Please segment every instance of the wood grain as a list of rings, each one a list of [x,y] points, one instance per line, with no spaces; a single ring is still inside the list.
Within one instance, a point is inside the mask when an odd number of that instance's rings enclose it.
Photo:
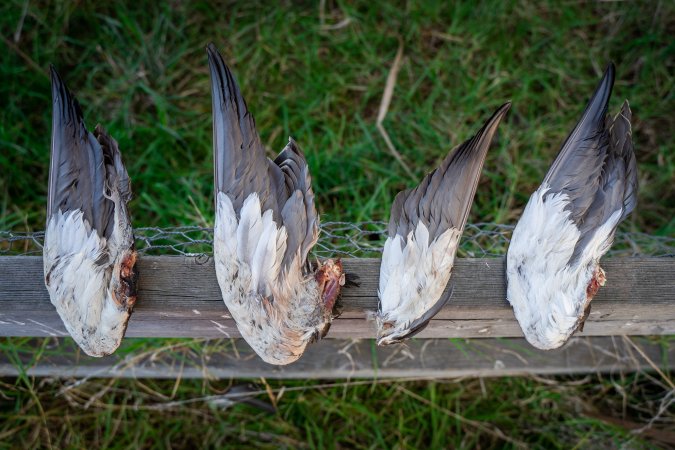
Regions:
[[[138,300],[127,331],[127,337],[239,337],[237,329],[221,299],[212,262],[184,257],[146,257],[139,260],[140,286]],[[593,308],[582,335],[590,336],[675,334],[675,258],[612,258],[602,261],[609,281],[593,301]],[[469,337],[521,337],[522,333],[505,298],[504,258],[457,259],[446,295],[452,290],[451,299],[419,337],[426,338]],[[0,258],[0,336],[67,336],[66,332],[48,297],[43,280],[42,258],[38,257],[13,256]],[[335,320],[328,337],[335,338],[374,338],[374,325],[365,320],[365,312],[377,310],[377,291],[379,259],[347,259],[343,261],[346,271],[360,276],[360,287],[345,287],[342,300],[344,309],[341,317]]]
[[[300,379],[409,378],[414,379],[435,378],[565,374],[580,373],[620,373],[653,369],[645,357],[665,371],[675,368],[675,346],[665,345],[643,338],[604,337],[573,337],[563,348],[550,351],[534,350],[523,338],[489,339],[414,339],[401,346],[376,347],[372,340],[325,340],[311,346],[300,360],[287,366],[273,366],[265,363],[241,340],[209,340],[198,342],[173,343],[169,346],[158,345],[143,352],[135,351],[133,339],[127,339],[118,352],[105,358],[92,358],[85,355],[68,339],[49,340],[48,350],[36,355],[23,353],[13,359],[6,355],[0,355],[0,376],[15,376],[21,373],[37,376],[81,377],[174,378],[254,378]],[[634,349],[639,346],[644,356]]]

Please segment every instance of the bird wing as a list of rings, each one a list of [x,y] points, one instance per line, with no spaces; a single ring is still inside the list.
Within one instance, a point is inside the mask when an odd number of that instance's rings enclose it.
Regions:
[[[71,94],[53,67],[51,71],[53,102],[52,144],[49,185],[47,225],[43,254],[45,281],[51,300],[73,339],[90,356],[102,356],[114,352],[123,338],[133,303],[117,304],[123,300],[113,296],[115,281],[111,282],[116,258],[134,246],[126,204],[131,196],[129,178],[122,162],[117,143],[104,132],[100,126],[96,127],[93,134],[87,131],[78,102]]]
[[[498,126],[511,104],[507,103],[500,107],[476,134],[453,151],[442,161],[439,167],[427,175],[416,188],[400,192],[392,205],[388,233],[389,237],[393,237],[397,234],[406,237],[416,226],[419,221],[423,222],[428,227],[430,243],[449,228],[463,230],[469,214],[487,151]]]
[[[600,257],[595,253],[611,244],[617,224],[635,207],[637,181],[635,158],[632,145],[630,124],[631,112],[626,102],[614,121],[607,121],[607,111],[615,76],[614,64],[610,64],[578,123],[563,145],[557,157],[543,181],[551,193],[563,193],[569,198],[565,209],[570,213],[569,217],[581,232],[569,264],[577,264],[583,255],[593,248],[591,257]],[[613,226],[603,227],[611,218]],[[596,235],[601,228],[604,236]],[[613,214],[621,210],[620,216]]]
[[[113,232],[115,204],[111,197],[113,190],[119,192],[121,198],[125,203],[130,200],[131,194],[128,174],[125,169],[116,142],[106,134],[101,127],[97,126],[93,134],[86,129],[79,103],[71,94],[52,65],[51,70],[53,109],[51,159],[49,177],[47,222],[58,212],[82,211],[84,220],[102,237],[109,238]]]
[[[399,338],[409,337],[424,328],[430,319],[438,312],[445,302],[441,295],[448,281],[459,239],[466,223],[488,149],[499,124],[510,107],[510,102],[500,107],[475,135],[450,153],[434,171],[427,175],[417,187],[399,193],[392,206],[387,238],[381,264],[379,293],[381,321],[396,324],[406,331]]]
[[[613,120],[607,120],[607,150],[597,182],[597,189],[593,197],[592,202],[578,226],[580,231],[580,238],[576,245],[570,261],[574,263],[582,260],[585,254],[593,259],[600,258],[607,250],[611,244],[616,230],[620,222],[632,212],[637,202],[637,170],[635,154],[633,150],[631,126],[631,110],[625,101],[620,112]]]
[[[608,148],[609,141],[607,132],[605,128],[605,119],[614,81],[615,71],[613,64],[610,64],[596,89],[581,118],[571,133],[567,138],[543,181],[550,187],[551,192],[564,192],[569,198],[570,203],[571,219],[576,223],[580,223],[585,215],[599,186],[598,182]]]
[[[226,195],[236,216],[237,254],[239,260],[249,264],[260,294],[268,296],[271,284],[298,275],[305,262],[309,252],[318,239],[318,216],[316,212],[308,165],[296,143],[291,139],[274,161],[267,158],[255,126],[255,121],[246,104],[236,80],[213,44],[207,47],[210,69],[213,106],[214,169],[217,204],[221,193]]]

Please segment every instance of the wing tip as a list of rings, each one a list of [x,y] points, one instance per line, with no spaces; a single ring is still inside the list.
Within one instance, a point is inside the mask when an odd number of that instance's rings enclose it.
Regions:
[[[606,68],[604,73],[605,73],[604,77],[611,77],[613,83],[615,77],[616,67],[613,61],[609,61]]]
[[[461,230],[466,222],[475,194],[485,160],[497,129],[502,120],[513,104],[509,101],[498,108],[474,135],[449,152],[437,168],[427,174],[415,188],[402,191],[397,194],[392,204],[388,229],[389,236],[393,237],[401,232],[407,235],[409,226],[422,219],[429,220],[418,205],[405,206],[409,198],[414,195],[418,196],[418,202],[424,197],[436,208],[440,208],[440,197],[456,189],[452,186],[465,186],[458,191],[463,199],[467,200],[460,210],[451,209],[457,214],[443,213],[439,209],[435,212],[437,217],[444,216],[448,221],[447,226],[439,227],[440,232],[444,232],[448,227],[453,226]],[[411,207],[416,213],[407,212]],[[453,177],[450,173],[461,176]]]
[[[486,156],[495,134],[498,127],[510,109],[512,105],[511,101],[507,101],[498,108],[483,125],[476,134],[466,141],[463,145],[467,145],[467,150],[473,153],[483,155],[483,159]]]
[[[491,141],[493,135],[497,128],[508,112],[512,106],[512,101],[507,101],[498,108],[486,122],[479,132],[478,134],[483,135],[486,130],[489,135],[489,141]]]
[[[508,100],[498,108],[496,112],[493,115],[494,118],[496,116],[501,118],[502,117],[509,111],[512,106],[512,101]]]
[[[231,105],[235,110],[240,122],[245,119],[249,114],[248,108],[236,78],[228,66],[213,42],[211,42],[206,47],[209,65],[211,81],[212,98],[214,103],[214,113],[221,113],[224,106]]]
[[[228,68],[222,56],[213,42],[211,42],[206,47],[207,56],[210,70],[212,88],[215,91],[218,84],[222,85],[223,91],[227,86],[229,81],[227,78]]]
[[[52,90],[52,94],[54,105],[53,114],[55,119],[59,117],[67,122],[72,119],[84,126],[83,114],[79,102],[70,91],[53,64],[50,64],[50,75]],[[57,103],[61,104],[59,108],[55,107]],[[72,113],[73,117],[70,117]]]
[[[222,63],[223,66],[227,67],[224,62],[223,58],[215,44],[213,42],[209,42],[205,48],[209,62],[212,68],[214,68],[213,65],[218,62]]]
[[[609,103],[615,79],[615,74],[616,70],[613,62],[610,62],[605,70],[604,74],[597,86],[587,106],[582,118],[590,117],[595,121],[603,121],[607,113]]]
[[[56,82],[61,83],[62,83],[62,81],[60,76],[54,64],[50,63],[49,65],[50,71],[50,78],[53,84]]]

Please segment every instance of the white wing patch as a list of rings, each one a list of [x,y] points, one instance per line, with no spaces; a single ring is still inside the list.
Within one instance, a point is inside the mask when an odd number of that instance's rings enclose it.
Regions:
[[[239,222],[230,199],[224,192],[219,192],[217,200],[217,214],[214,232],[215,243],[216,263],[227,264],[233,261],[237,261],[241,268],[248,276],[246,288],[251,292],[256,292],[264,296],[273,295],[272,288],[279,277],[281,264],[286,247],[286,241],[287,235],[284,227],[278,227],[274,221],[272,211],[268,210],[262,213],[258,195],[253,193],[247,197],[243,204]]]
[[[126,310],[117,307],[111,296],[110,288],[114,259],[108,252],[106,238],[100,238],[83,218],[83,214],[80,210],[64,213],[60,211],[53,215],[46,229],[43,260],[46,285],[52,302],[70,334],[81,348],[90,356],[100,356],[111,353],[118,347],[124,334],[129,314]]]
[[[429,229],[420,221],[416,228],[405,239],[399,235],[386,240],[382,257],[378,295],[380,299],[379,323],[394,322],[394,327],[386,331],[386,335],[393,337],[405,334],[410,323],[419,318],[433,306],[440,298],[450,277],[461,232],[453,228],[447,230],[429,245]]]
[[[322,327],[324,323],[312,323],[317,316],[315,309],[319,307],[319,296],[317,284],[313,277],[303,281],[298,261],[294,262],[289,270],[282,273],[281,264],[286,248],[287,233],[285,227],[278,227],[270,210],[262,212],[258,195],[252,192],[245,200],[238,220],[231,200],[225,193],[219,192],[217,196],[217,208],[214,232],[214,257],[217,276],[223,299],[241,334],[261,358],[270,364],[287,364],[296,360],[302,355],[311,335]]]
[[[613,213],[604,225],[598,228],[584,253],[574,265],[568,265],[581,233],[569,217],[570,212],[565,210],[569,201],[566,194],[550,193],[548,185],[542,185],[531,197],[514,231],[507,256],[507,298],[513,307],[515,315],[528,341],[537,348],[552,349],[561,346],[577,328],[587,303],[586,291],[601,257],[611,247],[611,235],[621,216],[621,208]]]

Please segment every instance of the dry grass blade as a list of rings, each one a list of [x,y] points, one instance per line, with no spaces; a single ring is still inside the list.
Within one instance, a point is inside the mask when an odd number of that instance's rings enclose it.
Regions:
[[[404,160],[402,156],[394,146],[386,130],[382,124],[388,112],[396,83],[399,70],[400,70],[403,53],[403,43],[401,40],[395,58],[387,78],[385,87],[379,109],[376,125],[386,144],[389,150],[411,178],[415,180],[415,176],[410,168]]]
[[[440,382],[446,382],[449,380],[440,380],[436,377],[431,376],[429,377],[408,377],[384,379],[364,380],[314,384],[301,386],[271,388],[271,394],[277,394],[277,403],[282,393],[301,391],[307,391],[360,386],[384,385],[411,382],[429,381]],[[201,396],[180,400],[143,405],[134,405],[134,410],[164,410],[174,408],[180,408],[190,404],[201,403],[205,403],[220,399],[224,395],[213,395]],[[270,391],[266,388],[264,389],[247,391],[246,393],[236,393],[226,394],[229,398],[233,398],[261,395],[270,395]]]
[[[29,1],[27,0],[24,3],[22,10],[21,15],[19,20],[13,37],[14,43],[18,43],[21,37],[21,34],[26,16],[28,11]]]
[[[352,22],[352,18],[350,17],[346,17],[339,22],[335,24],[329,25],[324,25],[320,26],[320,31],[334,31],[339,30],[346,27]]]
[[[11,49],[32,68],[46,78],[48,77],[46,71],[41,68],[33,59],[24,52],[13,42],[3,35],[0,36],[9,49]]]
[[[646,355],[642,349],[638,346],[627,336],[623,336],[624,340],[631,345],[631,347],[635,349],[648,363],[662,378],[668,385],[670,389],[675,390],[675,385],[671,379]]]

